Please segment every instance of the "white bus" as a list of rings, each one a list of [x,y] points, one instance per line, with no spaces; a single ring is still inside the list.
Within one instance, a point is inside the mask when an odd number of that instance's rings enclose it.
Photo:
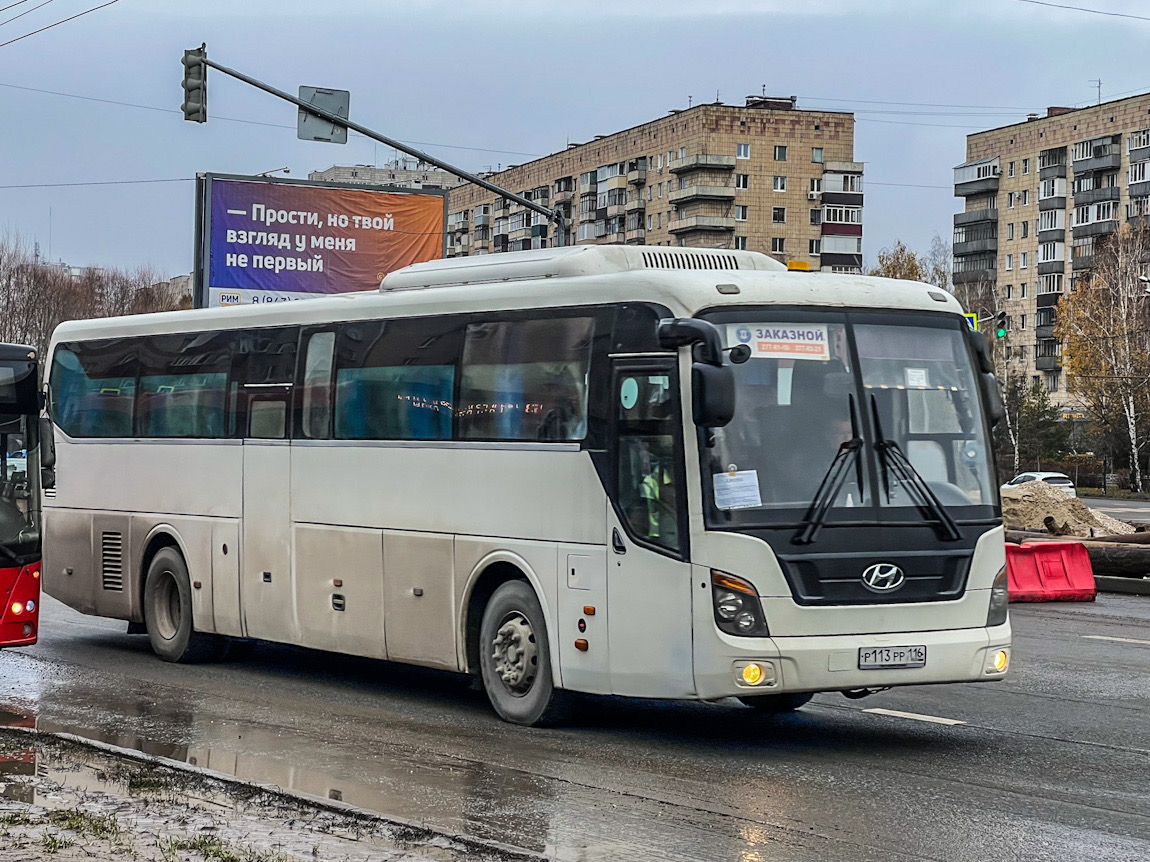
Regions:
[[[984,346],[952,296],[922,283],[789,271],[765,255],[738,251],[593,246],[436,261],[390,273],[378,291],[309,301],[64,323],[51,344],[50,409],[56,428],[57,487],[45,502],[45,581],[48,592],[79,611],[144,625],[157,655],[172,662],[219,658],[232,638],[260,639],[480,675],[494,709],[507,721],[530,725],[555,719],[568,692],[705,700],[733,697],[770,712],[796,709],[822,690],[861,694],[890,686],[1002,679],[1010,652],[1002,522],[988,429],[1002,408]]]

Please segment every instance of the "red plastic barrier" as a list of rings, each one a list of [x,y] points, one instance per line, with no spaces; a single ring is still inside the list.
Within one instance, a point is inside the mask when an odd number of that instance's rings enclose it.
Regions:
[[[1006,552],[1010,601],[1094,601],[1096,593],[1095,581],[1086,547],[1077,542],[1036,542],[1017,545],[1007,543]]]

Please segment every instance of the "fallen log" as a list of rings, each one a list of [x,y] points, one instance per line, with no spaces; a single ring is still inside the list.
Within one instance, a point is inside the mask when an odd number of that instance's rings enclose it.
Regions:
[[[1087,550],[1095,575],[1106,575],[1142,577],[1150,573],[1150,546],[1139,543],[1111,541],[1128,537],[1106,537],[1107,541],[1097,538],[1058,536],[1032,531],[1006,530],[1006,541],[1019,543],[1028,542],[1050,542],[1073,541],[1080,542]]]

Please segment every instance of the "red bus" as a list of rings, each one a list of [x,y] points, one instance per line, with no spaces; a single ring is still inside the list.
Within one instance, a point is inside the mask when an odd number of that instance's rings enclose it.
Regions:
[[[0,647],[32,645],[37,641],[40,597],[41,551],[41,514],[40,495],[42,478],[51,486],[52,438],[46,437],[46,455],[41,452],[39,415],[42,402],[38,382],[38,358],[34,348],[0,343],[0,600]]]

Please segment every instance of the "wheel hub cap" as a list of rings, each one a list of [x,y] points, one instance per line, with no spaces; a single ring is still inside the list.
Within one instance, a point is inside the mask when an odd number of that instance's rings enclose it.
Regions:
[[[537,664],[537,643],[530,624],[522,615],[516,614],[507,619],[498,630],[493,641],[493,655],[496,672],[506,687],[514,693],[519,694],[528,691],[535,677]]]

